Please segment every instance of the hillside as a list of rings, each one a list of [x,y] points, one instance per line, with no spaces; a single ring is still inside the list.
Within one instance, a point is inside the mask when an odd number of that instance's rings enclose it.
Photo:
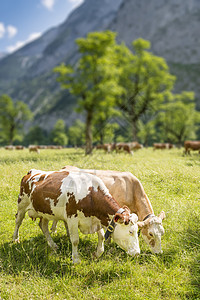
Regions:
[[[165,58],[170,67],[171,73],[177,75],[178,79],[174,91],[191,90],[195,91],[197,98],[200,91],[198,81],[200,50],[199,30],[200,24],[200,2],[196,0],[171,0],[167,1],[161,0],[151,0],[147,7],[145,0],[85,0],[85,2],[71,13],[64,23],[59,26],[52,28],[45,33],[38,39],[27,45],[10,55],[0,59],[0,94],[6,93],[15,99],[22,100],[27,103],[35,114],[37,121],[47,129],[53,126],[57,118],[64,118],[68,126],[77,116],[75,112],[72,113],[76,100],[68,95],[66,91],[60,89],[60,85],[55,80],[56,75],[52,71],[53,67],[63,62],[72,64],[76,62],[78,56],[75,42],[76,38],[85,36],[88,32],[109,29],[118,32],[118,42],[124,41],[130,47],[132,41],[139,37],[150,40],[152,45],[151,51],[155,54]],[[198,108],[200,109],[200,99],[197,99]]]

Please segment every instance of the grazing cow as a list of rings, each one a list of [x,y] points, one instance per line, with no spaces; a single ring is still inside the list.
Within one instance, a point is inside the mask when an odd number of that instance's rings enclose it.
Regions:
[[[20,145],[16,145],[15,148],[17,150],[23,150],[24,148],[24,146]]]
[[[184,142],[185,154],[190,154],[190,150],[196,151],[197,150],[198,152],[198,149],[200,154],[200,141],[186,141]]]
[[[158,217],[154,215],[153,209],[141,183],[132,173],[128,172],[124,172],[105,170],[89,170],[79,169],[75,167],[71,166],[65,166],[63,169],[70,171],[76,171],[80,173],[85,172],[92,174],[94,174],[100,178],[101,178],[105,185],[108,189],[111,194],[118,202],[120,206],[126,205],[132,213],[136,213],[140,222],[138,222],[138,225],[141,230],[141,233],[145,241],[151,248],[152,252],[157,253],[162,253],[161,244],[161,237],[164,233],[164,229],[162,225],[162,221],[165,217],[165,213],[162,211]],[[54,231],[56,227],[56,224],[54,221],[52,228]]]
[[[116,153],[117,152],[121,150],[125,150],[124,151],[128,152],[128,153],[133,155],[133,154],[132,150],[136,150],[144,148],[143,147],[143,145],[142,145],[137,142],[133,142],[129,143],[119,143],[115,144]]]
[[[96,149],[103,149],[105,152],[110,153],[112,146],[111,144],[103,144],[99,145],[96,145]]]
[[[30,153],[31,152],[37,152],[39,155],[40,150],[39,152],[39,147],[36,145],[29,145],[29,149],[28,147]]]
[[[5,146],[5,149],[8,150],[14,150],[15,148],[15,146],[11,145]]]
[[[154,143],[153,146],[153,150],[160,149],[170,149],[174,147],[174,145],[170,143]]]
[[[33,219],[40,218],[40,226],[45,236],[50,247],[56,250],[57,246],[53,241],[48,230],[48,220],[63,220],[67,225],[72,245],[72,258],[74,263],[79,262],[78,247],[79,238],[78,227],[82,233],[86,234],[98,232],[98,245],[96,253],[97,258],[104,252],[104,243],[103,245],[104,233],[103,228],[107,227],[106,238],[110,235],[117,244],[129,254],[133,256],[140,253],[138,238],[137,233],[138,228],[137,223],[138,218],[136,214],[130,214],[128,207],[121,208],[111,195],[101,179],[91,174],[74,172],[64,170],[48,172],[37,170],[31,170],[22,178],[18,203],[18,210],[16,216],[16,222],[15,231],[13,237],[14,242],[19,240],[18,231],[27,210],[29,216]]]

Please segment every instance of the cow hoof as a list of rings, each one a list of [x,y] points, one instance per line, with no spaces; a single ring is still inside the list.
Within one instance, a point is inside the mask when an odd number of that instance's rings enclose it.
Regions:
[[[58,248],[57,244],[55,244],[51,247],[53,251],[57,252]]]
[[[20,243],[20,241],[17,237],[17,239],[14,239],[13,242],[16,243]]]
[[[81,262],[80,258],[74,258],[73,256],[72,261],[73,259],[73,264],[76,265],[81,263]]]

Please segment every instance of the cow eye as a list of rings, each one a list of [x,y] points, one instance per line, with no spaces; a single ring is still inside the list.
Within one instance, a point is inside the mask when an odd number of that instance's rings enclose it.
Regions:
[[[130,235],[133,235],[133,231],[129,230],[131,231],[129,231]]]
[[[153,237],[153,234],[151,233],[149,233],[149,236]]]

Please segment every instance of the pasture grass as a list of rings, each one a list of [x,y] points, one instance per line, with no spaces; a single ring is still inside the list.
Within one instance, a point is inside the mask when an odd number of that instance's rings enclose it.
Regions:
[[[133,156],[126,154],[106,154],[101,151],[94,151],[93,155],[85,156],[82,149],[41,150],[40,154],[34,153],[29,153],[27,149],[22,151],[7,151],[0,148],[0,299],[117,299],[196,299],[200,299],[200,256],[199,252],[200,240],[200,158],[198,154],[194,153],[190,156],[183,156],[183,150],[179,149],[154,151],[150,148],[135,152]],[[58,223],[57,233],[52,236],[59,248],[56,254],[51,252],[38,225],[38,221],[33,222],[27,215],[20,228],[20,244],[14,244],[12,240],[15,224],[15,214],[17,210],[17,201],[21,179],[31,168],[46,170],[57,170],[66,165],[73,165],[81,168],[102,169],[108,169],[131,172],[140,179],[157,215],[164,209],[167,217],[164,222],[165,234],[162,240],[163,254],[157,255],[151,253],[148,247],[140,237],[141,256],[134,258],[130,257],[114,243],[105,244],[105,253],[98,259],[93,260],[92,255],[97,244],[97,235],[80,235],[79,249],[82,259],[81,264],[74,266],[71,261],[71,244],[66,234],[62,222]]]

